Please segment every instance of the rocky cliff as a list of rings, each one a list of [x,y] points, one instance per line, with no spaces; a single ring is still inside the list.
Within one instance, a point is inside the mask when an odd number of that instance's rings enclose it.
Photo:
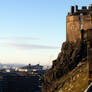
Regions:
[[[66,78],[65,76],[75,69],[78,65],[80,63],[82,63],[86,61],[87,59],[87,43],[84,39],[84,41],[82,40],[77,41],[76,43],[72,42],[67,42],[67,41],[63,43],[61,50],[61,51],[58,56],[56,60],[53,61],[53,63],[52,68],[45,73],[44,82],[42,88],[42,92],[57,92],[58,89],[60,88],[58,88],[61,84],[61,88],[63,87],[65,83],[64,78]],[[60,79],[63,78],[63,79],[61,82]],[[66,90],[65,92],[67,92]]]

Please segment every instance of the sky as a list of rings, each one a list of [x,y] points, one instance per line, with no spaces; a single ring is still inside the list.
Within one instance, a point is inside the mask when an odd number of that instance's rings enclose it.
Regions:
[[[44,65],[51,65],[53,60],[57,58],[58,54],[61,50],[62,43],[66,40],[66,16],[67,14],[70,10],[70,6],[73,5],[78,5],[79,7],[87,5],[85,6],[87,6],[92,3],[92,0],[0,0],[0,63],[5,64],[9,63],[10,64],[36,64],[38,63]]]

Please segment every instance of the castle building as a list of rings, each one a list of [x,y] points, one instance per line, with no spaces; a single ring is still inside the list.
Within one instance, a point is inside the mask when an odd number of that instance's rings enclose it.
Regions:
[[[78,9],[78,8],[77,4],[76,6],[71,6],[71,10],[68,14],[66,18],[66,39],[67,41],[76,42],[76,41],[81,39],[81,31],[82,29],[86,31],[85,32],[90,29],[92,29],[92,4],[90,5],[89,5],[88,9],[86,6],[82,6],[82,9]],[[84,37],[87,37],[87,34],[85,34]]]
[[[92,5],[91,3],[88,7],[84,6],[82,6],[81,10],[80,8],[79,10],[77,5],[75,6],[71,6],[71,10],[68,14],[66,18],[66,41],[77,43],[75,42],[82,40],[87,42],[87,54],[88,68],[88,82],[91,83],[92,81]]]

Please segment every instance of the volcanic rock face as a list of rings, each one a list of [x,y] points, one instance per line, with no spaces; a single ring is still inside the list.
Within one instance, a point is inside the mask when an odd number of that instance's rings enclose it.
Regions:
[[[56,92],[55,89],[56,91],[60,82],[59,81],[60,78],[63,77],[71,71],[81,62],[88,61],[89,63],[89,78],[91,83],[92,81],[92,65],[91,67],[92,63],[92,3],[90,6],[89,4],[88,10],[86,6],[83,6],[82,9],[78,9],[78,6],[72,6],[71,8],[71,12],[69,12],[66,18],[66,41],[67,42],[63,43],[61,51],[58,56],[56,60],[53,61],[53,64],[51,69],[45,74],[44,81],[42,89],[42,92]]]
[[[61,51],[58,56],[56,60],[53,61],[53,64],[51,69],[47,71],[49,72],[45,73],[44,82],[42,88],[42,92],[55,92],[56,89],[57,91],[57,86],[59,85],[58,83],[58,79],[71,71],[80,63],[78,62],[84,62],[86,60],[87,54],[87,42],[82,40],[78,41],[76,43],[72,42],[67,42],[67,41],[64,43],[63,43]]]

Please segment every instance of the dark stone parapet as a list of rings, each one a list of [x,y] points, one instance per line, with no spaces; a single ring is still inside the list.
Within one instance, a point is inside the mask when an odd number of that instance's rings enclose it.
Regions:
[[[91,10],[92,12],[92,5],[91,3],[88,7],[88,9],[86,6],[82,6],[81,10],[80,8],[79,10],[77,5],[73,6],[71,6],[71,9],[69,13],[67,14],[70,15],[80,15],[81,13],[85,15],[87,15]]]

